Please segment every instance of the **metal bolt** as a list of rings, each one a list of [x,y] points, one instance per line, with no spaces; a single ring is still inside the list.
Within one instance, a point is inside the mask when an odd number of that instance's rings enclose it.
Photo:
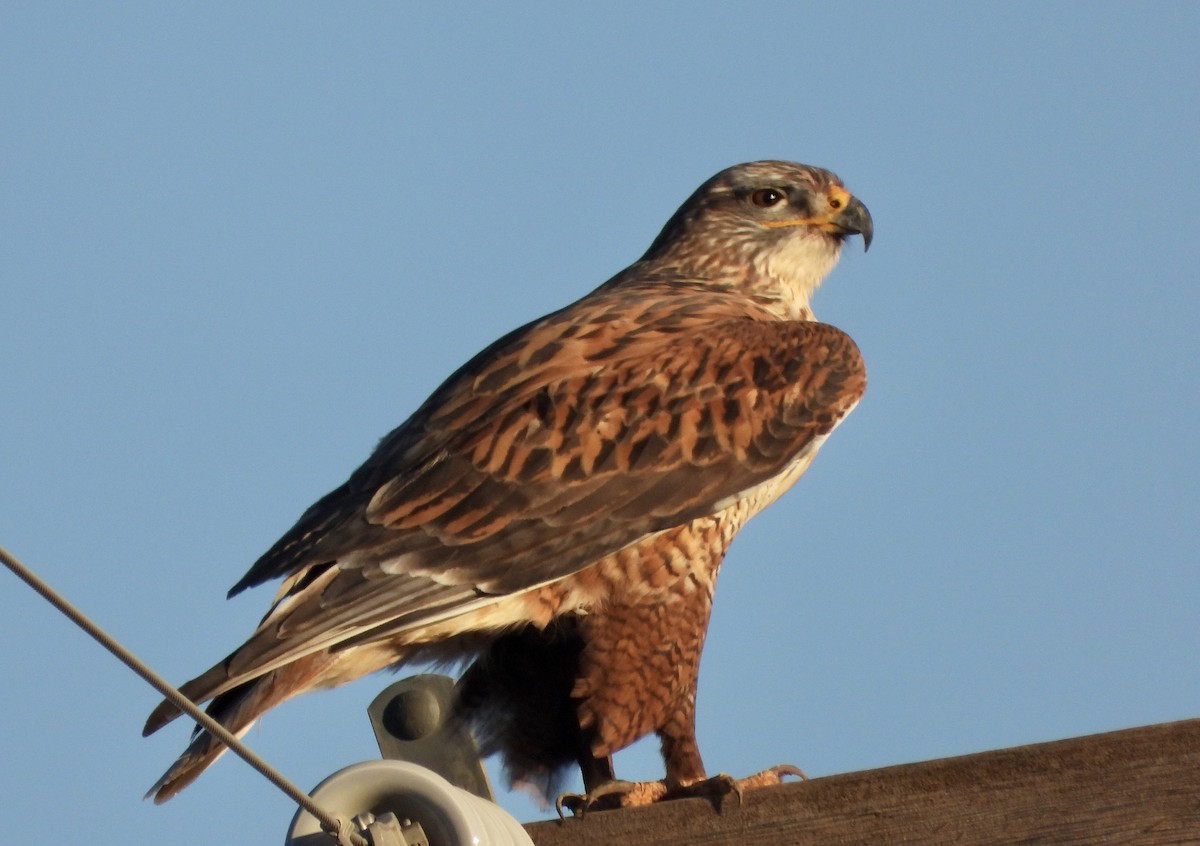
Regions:
[[[393,698],[385,710],[384,717],[386,728],[396,736],[405,740],[416,740],[431,734],[439,729],[443,718],[441,706],[437,696],[429,690],[417,688],[404,691]]]

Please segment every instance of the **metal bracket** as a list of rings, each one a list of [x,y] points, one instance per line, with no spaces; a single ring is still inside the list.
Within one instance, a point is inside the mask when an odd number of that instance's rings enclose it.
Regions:
[[[430,842],[420,824],[406,819],[401,822],[392,811],[377,816],[368,812],[356,816],[354,821],[359,830],[365,834],[371,846],[430,846]]]
[[[446,675],[422,674],[398,681],[381,692],[368,706],[368,714],[383,758],[408,761],[434,771],[452,784],[489,801],[495,799],[474,739],[465,725],[451,718],[455,695],[455,681]]]

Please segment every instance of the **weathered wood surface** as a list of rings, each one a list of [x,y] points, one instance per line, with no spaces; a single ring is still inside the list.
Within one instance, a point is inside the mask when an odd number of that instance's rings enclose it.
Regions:
[[[1145,846],[1200,843],[1200,718],[1072,739],[828,777],[746,792],[741,807],[733,797],[715,805],[704,799],[680,800],[643,808],[591,813],[582,819],[533,823],[525,826],[536,846],[680,846],[745,846],[905,844],[1057,844]]]

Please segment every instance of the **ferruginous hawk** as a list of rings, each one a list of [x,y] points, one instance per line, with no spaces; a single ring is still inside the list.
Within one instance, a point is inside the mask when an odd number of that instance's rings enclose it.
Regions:
[[[230,596],[273,579],[283,579],[273,604],[246,643],[181,689],[237,734],[288,698],[412,661],[463,661],[457,713],[472,724],[485,750],[502,752],[509,779],[551,794],[564,768],[579,764],[587,792],[622,804],[650,801],[708,783],[695,736],[694,711],[698,667],[720,564],[731,540],[748,519],[779,497],[805,472],[825,440],[866,389],[863,359],[848,334],[813,319],[809,298],[833,267],[849,234],[871,241],[873,220],[830,171],[783,161],[762,161],[730,167],[708,180],[679,208],[641,258],[583,298],[500,338],[451,375],[342,485],[314,504],[230,591]],[[652,731],[661,737],[666,780],[635,785],[613,782],[612,754]],[[192,782],[225,747],[202,731],[150,792],[161,802]],[[150,716],[145,731],[151,733],[179,714],[165,701]],[[743,781],[745,785],[775,782],[787,768],[773,768]]]

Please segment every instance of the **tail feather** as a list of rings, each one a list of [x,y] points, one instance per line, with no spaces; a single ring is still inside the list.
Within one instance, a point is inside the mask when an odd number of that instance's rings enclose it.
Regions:
[[[283,700],[276,694],[272,672],[217,696],[205,711],[237,737],[243,736],[264,712]],[[198,727],[188,747],[147,793],[145,798],[153,798],[156,804],[165,802],[191,783],[226,751],[226,745],[204,729]],[[178,710],[167,702],[157,708],[147,725],[147,733],[178,715]],[[156,725],[155,715],[160,715]]]
[[[226,692],[222,688],[228,680],[228,674],[225,669],[225,662],[221,662],[201,675],[182,685],[179,689],[182,694],[193,702],[201,704]],[[149,736],[184,713],[171,700],[165,699],[150,714],[143,729],[143,736]],[[240,688],[232,688],[227,692],[232,692]]]
[[[294,696],[316,689],[332,688],[387,666],[403,657],[396,649],[386,646],[374,650],[365,648],[332,653],[327,651],[310,654],[235,686],[226,688],[229,682],[223,662],[180,688],[193,702],[211,699],[206,712],[238,737],[242,736],[262,714]],[[147,793],[157,804],[166,801],[192,782],[226,750],[225,745],[204,729],[197,729],[187,749]],[[178,707],[168,701],[159,705],[149,717],[143,733],[149,734],[179,715]]]
[[[206,712],[237,737],[243,736],[264,713],[292,697],[316,688],[333,686],[345,680],[329,674],[337,660],[326,654],[316,654],[303,658],[217,694],[206,708]],[[191,783],[227,750],[225,744],[205,730],[197,727],[189,745],[146,795],[157,803],[165,802]],[[151,731],[178,715],[177,707],[165,702],[155,710],[147,724],[147,730]],[[202,684],[219,666],[180,688],[185,693],[190,689],[205,689]]]

